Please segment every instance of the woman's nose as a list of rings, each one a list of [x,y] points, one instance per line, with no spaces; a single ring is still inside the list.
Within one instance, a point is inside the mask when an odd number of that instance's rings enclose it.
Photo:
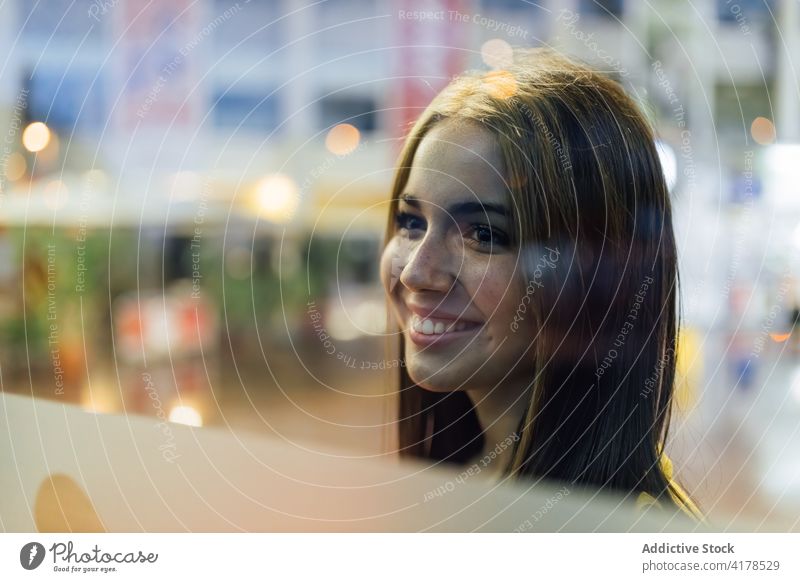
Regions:
[[[454,262],[454,256],[444,240],[427,232],[423,239],[417,242],[410,241],[408,244],[406,264],[401,268],[400,281],[409,290],[418,291],[431,290],[445,293],[449,291],[455,278],[452,269]]]

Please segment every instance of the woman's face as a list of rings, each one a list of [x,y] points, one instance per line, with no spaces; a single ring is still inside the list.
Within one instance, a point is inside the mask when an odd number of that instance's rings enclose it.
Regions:
[[[511,201],[503,176],[503,166],[498,144],[490,132],[474,122],[449,120],[438,123],[424,138],[417,149],[410,174],[397,208],[394,234],[384,251],[381,262],[381,277],[403,337],[407,371],[414,382],[427,389],[437,391],[492,389],[497,385],[512,386],[521,378],[529,380],[532,369],[530,352],[525,354],[533,338],[529,307],[520,312],[523,284],[519,276],[518,251],[510,242],[513,225]]]

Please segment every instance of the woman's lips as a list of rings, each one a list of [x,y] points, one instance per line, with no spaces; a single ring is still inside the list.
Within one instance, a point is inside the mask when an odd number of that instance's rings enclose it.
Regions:
[[[473,335],[481,328],[483,324],[472,321],[445,319],[440,319],[433,317],[422,317],[416,314],[412,314],[409,320],[408,330],[411,341],[420,346],[440,345],[455,340]]]

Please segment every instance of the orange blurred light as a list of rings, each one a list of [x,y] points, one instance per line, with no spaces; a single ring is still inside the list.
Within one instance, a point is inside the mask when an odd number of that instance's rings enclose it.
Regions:
[[[173,407],[169,414],[169,418],[170,422],[197,427],[202,427],[203,423],[201,415],[197,410],[190,406],[181,405]]]
[[[336,155],[346,155],[354,151],[359,144],[360,140],[360,133],[358,129],[350,124],[344,123],[334,126],[328,133],[325,140],[326,148],[332,153]]]
[[[771,333],[770,336],[772,340],[778,343],[781,343],[786,341],[791,335],[791,333],[780,334],[776,333]]]
[[[773,143],[776,138],[776,132],[774,124],[768,119],[764,117],[756,117],[751,124],[751,134],[754,140],[761,145],[768,145]]]
[[[6,162],[5,172],[7,180],[14,181],[19,180],[25,176],[27,169],[27,163],[24,157],[19,152],[15,152],[10,154]]]
[[[492,71],[483,76],[483,81],[486,86],[487,92],[493,97],[500,99],[507,99],[513,96],[517,91],[517,84],[513,74],[507,71]]]

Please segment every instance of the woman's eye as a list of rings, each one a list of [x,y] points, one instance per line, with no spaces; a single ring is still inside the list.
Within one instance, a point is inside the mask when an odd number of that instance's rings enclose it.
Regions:
[[[425,224],[424,220],[419,217],[413,215],[405,212],[398,212],[395,217],[397,228],[411,231],[414,230],[420,230],[424,228]]]
[[[478,224],[480,225],[474,225],[472,229],[472,238],[480,247],[489,249],[493,247],[505,247],[510,243],[507,235],[501,231],[494,229],[487,225]]]

